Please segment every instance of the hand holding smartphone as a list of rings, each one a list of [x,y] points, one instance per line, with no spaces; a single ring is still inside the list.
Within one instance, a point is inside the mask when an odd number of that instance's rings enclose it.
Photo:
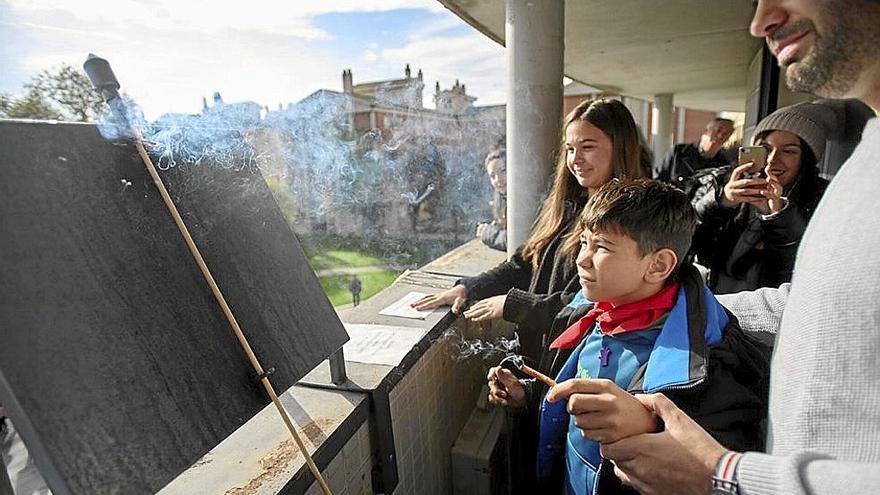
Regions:
[[[738,165],[749,163],[753,164],[745,171],[744,177],[749,178],[755,178],[761,176],[767,164],[767,158],[768,154],[767,149],[763,146],[745,146],[738,149]]]

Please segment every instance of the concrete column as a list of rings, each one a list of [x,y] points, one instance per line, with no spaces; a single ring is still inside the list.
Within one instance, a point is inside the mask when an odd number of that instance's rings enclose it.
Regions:
[[[662,157],[669,149],[673,144],[673,95],[668,93],[655,95],[654,100],[655,118],[653,124],[653,133],[652,147],[655,157]]]
[[[686,125],[686,117],[687,109],[683,107],[676,107],[676,125],[674,138],[674,142],[679,143],[686,141],[684,137]]]
[[[652,137],[650,125],[651,123],[651,105],[649,101],[645,100],[641,100],[641,105],[640,116],[637,123],[644,134],[646,139],[650,141]]]
[[[562,115],[564,35],[564,1],[506,0],[506,22],[505,39],[508,67],[506,120],[508,196],[507,201],[508,253],[512,255],[527,238],[546,193],[552,174],[559,144]]]

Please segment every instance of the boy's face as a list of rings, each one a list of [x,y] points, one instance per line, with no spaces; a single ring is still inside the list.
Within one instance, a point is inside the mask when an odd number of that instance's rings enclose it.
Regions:
[[[636,241],[624,234],[613,232],[593,232],[586,230],[580,235],[581,245],[576,262],[581,285],[590,301],[607,301],[615,306],[643,299],[651,295],[655,288],[650,286],[645,279],[652,262],[651,254],[640,256]]]

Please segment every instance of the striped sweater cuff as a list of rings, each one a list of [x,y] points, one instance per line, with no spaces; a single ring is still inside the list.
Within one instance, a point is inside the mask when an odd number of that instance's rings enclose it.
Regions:
[[[739,485],[740,495],[772,495],[783,493],[780,474],[787,468],[786,458],[753,452],[749,452],[743,455],[739,463],[737,476]]]

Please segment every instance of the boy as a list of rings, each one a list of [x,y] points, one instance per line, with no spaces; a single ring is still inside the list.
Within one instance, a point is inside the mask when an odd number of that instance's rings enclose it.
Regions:
[[[747,337],[704,285],[695,268],[680,263],[687,252],[697,219],[685,195],[671,186],[656,181],[641,179],[632,181],[612,181],[601,188],[587,203],[579,225],[581,248],[577,260],[579,278],[587,300],[598,302],[561,312],[556,322],[573,323],[551,343],[541,366],[557,373],[557,385],[548,392],[541,408],[538,448],[538,477],[544,493],[559,493],[562,484],[572,494],[619,493],[628,491],[613,474],[613,465],[602,461],[599,445],[640,433],[657,431],[660,426],[651,413],[630,394],[663,392],[728,448],[762,448],[764,441],[761,424],[766,414],[764,375],[769,363],[769,351]],[[494,384],[492,401],[523,404],[524,388],[517,382],[511,383],[496,373],[504,389]]]

